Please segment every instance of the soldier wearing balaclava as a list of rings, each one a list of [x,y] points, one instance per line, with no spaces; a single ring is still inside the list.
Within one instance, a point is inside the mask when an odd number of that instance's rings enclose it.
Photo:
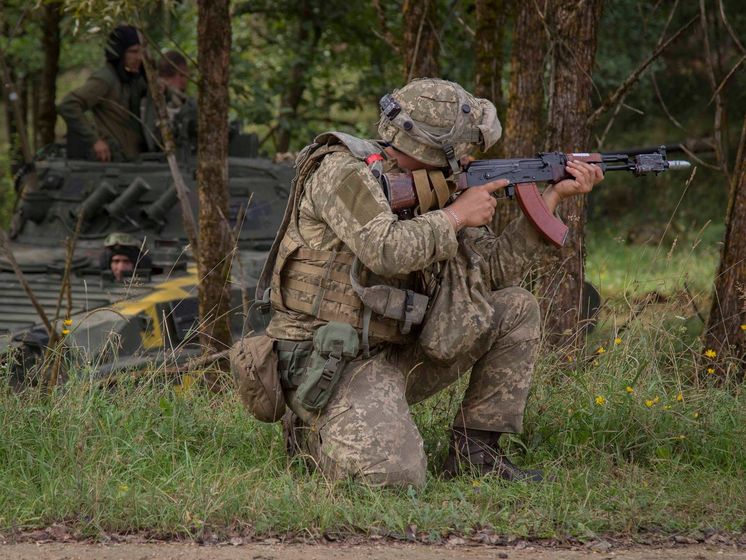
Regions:
[[[67,124],[67,143],[68,157],[103,161],[133,161],[144,149],[144,134],[140,120],[140,103],[148,91],[142,67],[142,46],[137,28],[129,25],[120,25],[109,33],[104,51],[106,63],[92,74],[83,85],[67,94],[57,109]]]

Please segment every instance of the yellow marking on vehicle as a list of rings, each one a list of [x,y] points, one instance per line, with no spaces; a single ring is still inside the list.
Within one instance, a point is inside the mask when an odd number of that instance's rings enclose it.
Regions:
[[[154,286],[154,290],[148,294],[140,298],[132,300],[126,300],[115,303],[112,307],[126,315],[135,315],[158,303],[162,303],[175,300],[181,300],[190,297],[191,294],[183,288],[195,286],[197,282],[196,269],[193,274],[183,277],[161,283]]]
[[[173,301],[180,301],[191,296],[196,296],[196,293],[192,294],[184,288],[191,288],[197,284],[197,275],[195,267],[189,267],[188,275],[153,285],[153,291],[138,299],[121,301],[112,305],[113,309],[126,316],[146,315],[148,322],[148,328],[140,333],[143,347],[148,350],[163,347],[163,331],[157,305]]]

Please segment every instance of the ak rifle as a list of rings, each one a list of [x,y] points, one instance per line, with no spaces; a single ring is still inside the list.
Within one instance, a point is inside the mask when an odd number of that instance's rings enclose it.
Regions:
[[[540,153],[533,158],[499,159],[476,160],[468,163],[458,175],[447,183],[440,172],[416,171],[412,173],[386,174],[389,201],[393,212],[403,219],[414,217],[416,208],[421,213],[445,206],[453,193],[501,179],[506,179],[510,182],[505,191],[508,198],[516,197],[524,214],[541,235],[557,247],[564,246],[569,228],[547,210],[536,183],[553,184],[572,177],[565,168],[569,160],[578,160],[597,165],[604,171],[627,171],[639,176],[689,168],[689,161],[668,160],[666,156],[666,146],[661,146],[645,153],[640,150],[617,151],[612,153],[568,153],[556,152]]]

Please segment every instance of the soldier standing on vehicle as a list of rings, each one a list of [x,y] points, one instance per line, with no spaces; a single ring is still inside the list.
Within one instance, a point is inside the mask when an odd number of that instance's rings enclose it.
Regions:
[[[84,85],[68,93],[58,107],[58,112],[66,122],[67,134],[68,156],[73,158],[94,159],[102,162],[135,160],[144,148],[144,136],[139,116],[141,100],[148,90],[142,67],[142,49],[137,28],[127,25],[119,25],[110,34],[105,48],[106,64],[91,75]],[[86,115],[89,110],[93,117],[92,124]]]
[[[454,83],[437,79],[419,79],[383,98],[378,130],[382,140],[370,142],[339,133],[325,133],[299,155],[286,228],[278,234],[269,297],[274,313],[266,331],[273,341],[285,401],[293,413],[284,417],[288,449],[303,452],[331,479],[354,475],[373,485],[423,485],[427,464],[422,440],[408,407],[438,392],[471,370],[469,386],[453,423],[450,448],[442,473],[448,477],[467,472],[495,475],[508,480],[542,480],[542,472],[515,467],[498,444],[502,434],[520,432],[540,335],[540,311],[534,295],[519,287],[524,272],[540,254],[550,249],[522,215],[498,237],[488,227],[496,207],[493,193],[507,185],[502,180],[467,189],[446,207],[401,221],[390,209],[381,174],[406,171],[430,174],[435,183],[459,168],[459,160],[477,148],[485,151],[499,139],[502,130],[491,101],[476,98]],[[604,177],[599,167],[574,161],[566,169],[574,178],[546,188],[542,199],[552,214],[561,199],[589,192]],[[427,330],[436,349],[443,329],[464,333],[466,342],[449,364],[434,359],[425,351]],[[460,272],[471,275],[465,285],[483,285],[480,294],[460,293],[439,271],[457,262],[467,263]],[[234,374],[240,379],[244,368],[257,366],[255,350],[242,350],[251,339],[245,338],[233,349]],[[436,294],[451,289],[447,302]]]
[[[188,96],[186,92],[190,77],[189,67],[186,58],[177,51],[170,50],[164,53],[158,63],[158,83],[164,96],[170,124],[177,146],[196,140],[197,120],[197,103],[193,97]],[[143,101],[143,121],[148,131],[153,132],[146,135],[146,141],[149,151],[162,151],[160,131],[156,123],[156,111],[152,98],[148,95]]]

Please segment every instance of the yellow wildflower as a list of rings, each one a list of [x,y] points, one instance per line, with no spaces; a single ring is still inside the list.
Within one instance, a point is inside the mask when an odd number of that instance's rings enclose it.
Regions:
[[[70,331],[69,329],[62,329],[61,333],[63,334],[61,335],[67,335],[71,332]]]
[[[653,407],[655,403],[654,402],[653,400],[648,399],[647,401],[646,399],[644,403],[646,407]]]
[[[670,410],[671,408],[671,406],[669,405],[664,405],[663,408],[665,410]]]
[[[625,389],[628,394],[632,394],[634,391],[633,387],[629,386],[628,385]]]
[[[660,401],[660,397],[656,395],[653,400],[653,403],[656,404]]]
[[[676,397],[676,399],[678,402],[682,402],[683,400],[683,393],[681,392],[679,392]]]
[[[568,362],[573,362],[574,360],[573,356],[571,355],[567,355],[567,357],[566,357]]]
[[[715,373],[715,369],[711,367],[708,367],[706,370],[707,374],[709,374],[711,375]]]
[[[708,358],[714,358],[717,356],[717,352],[715,350],[711,349],[707,349],[704,353],[704,355]]]
[[[606,349],[602,346],[600,346],[596,351],[597,354],[602,354],[606,352]]]
[[[70,319],[65,319],[63,322],[64,325],[68,327],[72,325],[72,320]]]
[[[174,389],[175,392],[178,396],[183,397],[190,393],[192,386],[194,385],[195,379],[193,376],[187,374],[182,377],[180,384],[175,386]]]
[[[746,331],[746,324],[742,324],[741,323],[740,328],[742,331]]]
[[[679,436],[678,434],[678,439],[681,440],[682,440],[686,439],[686,435],[682,434],[680,434]]]
[[[481,482],[480,481],[475,479],[475,480],[472,481],[472,487],[477,488],[478,488],[481,486]]]
[[[699,413],[698,412],[694,412],[692,415],[695,419],[699,417]]]
[[[595,398],[595,403],[600,406],[602,406],[606,404],[606,398],[603,396],[600,395]]]
[[[619,337],[615,337],[614,341],[614,345],[620,345],[622,343],[622,339]]]

